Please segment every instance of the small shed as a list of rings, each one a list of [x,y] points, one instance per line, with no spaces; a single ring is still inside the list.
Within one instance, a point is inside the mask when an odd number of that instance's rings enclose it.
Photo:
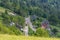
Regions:
[[[43,20],[42,25],[41,23],[42,28],[46,29],[47,28],[49,27],[49,23],[48,20]]]

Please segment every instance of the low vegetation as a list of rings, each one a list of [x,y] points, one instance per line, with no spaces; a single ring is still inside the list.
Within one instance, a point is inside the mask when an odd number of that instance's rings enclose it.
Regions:
[[[60,38],[51,38],[47,37],[49,38],[44,37],[40,37],[28,36],[22,36],[10,35],[5,34],[4,36],[4,34],[0,34],[0,40],[60,40]]]

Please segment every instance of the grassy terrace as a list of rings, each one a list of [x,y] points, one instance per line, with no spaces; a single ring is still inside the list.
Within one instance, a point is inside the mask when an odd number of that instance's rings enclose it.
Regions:
[[[1,7],[0,8],[0,12],[5,12],[5,8]]]
[[[11,35],[4,34],[0,34],[0,40],[60,40],[60,38],[49,38],[39,37],[27,36],[29,37],[25,36],[21,36]]]
[[[11,12],[11,10],[1,7],[0,8],[0,13],[4,13],[6,9],[8,12]]]

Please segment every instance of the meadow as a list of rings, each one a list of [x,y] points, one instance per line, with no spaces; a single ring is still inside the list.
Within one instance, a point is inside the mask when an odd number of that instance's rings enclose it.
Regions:
[[[20,36],[12,35],[4,34],[0,34],[0,40],[60,40],[60,38],[51,38],[39,37],[27,36]]]
[[[0,12],[4,12],[3,13],[5,12],[5,8],[0,7]]]

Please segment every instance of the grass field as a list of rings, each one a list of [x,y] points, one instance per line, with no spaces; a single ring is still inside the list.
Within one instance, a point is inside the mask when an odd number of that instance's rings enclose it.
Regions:
[[[0,12],[3,13],[5,12],[6,9],[9,13],[11,10],[1,7],[0,8]]]
[[[0,12],[5,12],[5,8],[1,7],[0,8]]]
[[[39,37],[27,36],[22,36],[10,35],[4,34],[0,34],[0,40],[60,40],[60,38],[49,38]]]

